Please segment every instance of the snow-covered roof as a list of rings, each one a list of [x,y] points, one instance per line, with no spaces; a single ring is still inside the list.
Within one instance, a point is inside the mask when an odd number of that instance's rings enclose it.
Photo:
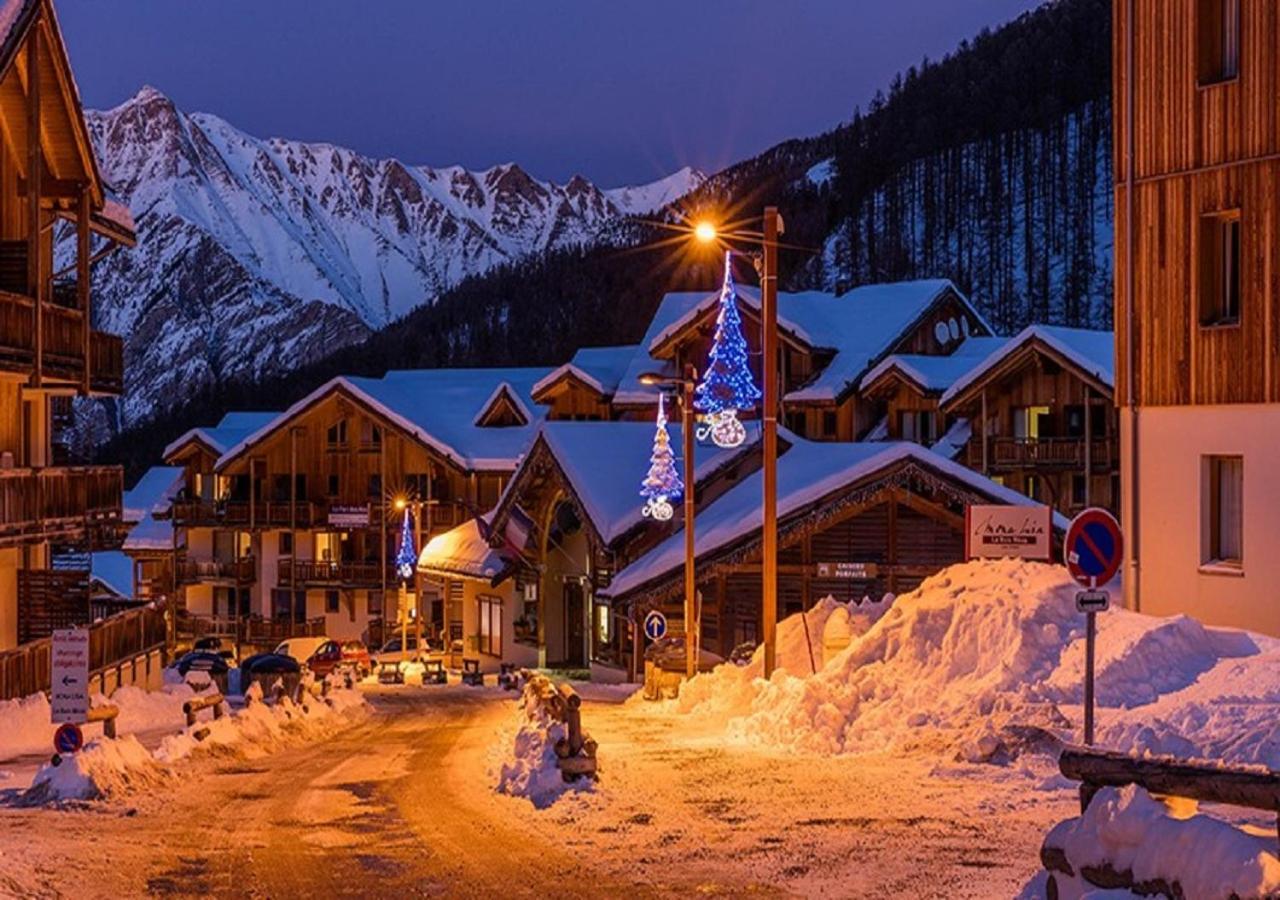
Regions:
[[[509,567],[508,561],[488,544],[481,530],[479,520],[471,519],[442,534],[437,535],[427,542],[419,556],[418,569],[429,573],[459,576],[481,579],[489,582],[503,574]]]
[[[167,459],[193,440],[201,441],[217,453],[224,453],[248,436],[274,420],[278,414],[273,412],[255,412],[238,411],[227,413],[217,425],[212,427],[199,427],[191,429],[169,444],[164,450],[163,458]]]
[[[836,351],[831,361],[811,382],[785,395],[788,402],[832,402],[846,392],[870,365],[949,291],[968,306],[968,302],[948,279],[931,279],[860,286],[840,295],[818,292],[780,293],[778,297],[779,329],[808,346]],[[712,309],[720,296],[718,292],[671,292],[663,298],[640,345],[618,387],[613,402],[621,404],[652,404],[657,389],[640,384],[639,376],[648,370],[672,374],[669,361],[655,359],[651,354],[665,342]],[[759,294],[756,288],[737,286],[739,301],[754,310],[759,310]],[[991,329],[970,304],[970,312],[987,330]]]
[[[904,460],[914,460],[964,484],[996,502],[1017,505],[1038,505],[1035,501],[914,443],[844,443],[818,442],[796,439],[790,449],[778,459],[778,516],[780,520],[831,493]],[[719,550],[759,529],[762,523],[762,472],[756,471],[696,514],[695,546],[698,557]],[[619,572],[601,595],[618,597],[681,568],[684,561],[684,537],[682,528]],[[1055,527],[1067,528],[1067,520],[1055,512]]]
[[[930,448],[934,452],[944,456],[949,459],[956,459],[972,437],[972,425],[969,419],[965,417],[957,417],[951,426]]]
[[[150,513],[137,524],[132,527],[123,545],[124,551],[146,551],[171,550],[173,546],[173,525],[171,519],[157,519]]]
[[[896,371],[914,383],[924,392],[938,392],[946,390],[956,379],[971,369],[978,360],[988,355],[1006,343],[1008,338],[981,336],[971,336],[958,345],[951,355],[943,356],[908,354],[893,354],[886,357],[871,369],[860,379],[859,388],[864,391],[889,372]]]
[[[572,375],[595,390],[601,395],[607,397],[614,393],[628,366],[639,350],[637,345],[580,348],[570,361],[556,368],[534,385],[532,393],[535,398],[540,397],[545,390],[567,375]]]
[[[131,597],[133,593],[133,561],[124,553],[120,551],[93,552],[91,562],[91,577],[98,580],[111,590],[123,597]]]
[[[511,403],[524,419],[524,425],[532,422],[534,418],[529,409],[517,390],[505,380],[498,383],[488,398],[477,411],[471,422],[477,427],[484,427],[483,422],[497,402],[504,397]]]
[[[167,508],[168,502],[176,496],[183,484],[184,468],[175,466],[154,466],[146,471],[133,488],[125,492],[123,499],[123,521],[129,524],[139,523],[159,507]]]
[[[540,434],[585,508],[585,512],[604,542],[609,543],[642,521],[640,485],[649,467],[655,426],[648,422],[556,422],[544,423]],[[695,445],[695,479],[701,480],[750,447],[759,434],[755,423],[747,423],[748,442],[739,448],[724,450],[711,446]],[[680,424],[668,424],[671,446],[680,454],[682,439]]]
[[[1115,339],[1113,331],[1100,331],[1045,325],[1030,325],[986,356],[955,380],[941,397],[940,404],[945,406],[957,398],[970,386],[1022,348],[1034,341],[1039,341],[1084,372],[1108,387],[1114,387]]]
[[[531,401],[532,386],[547,373],[545,368],[468,369],[431,369],[394,371],[381,378],[339,377],[330,380],[224,452],[216,465],[221,468],[325,396],[341,388],[463,469],[494,470],[514,469],[546,412]],[[504,427],[477,426],[477,418],[504,383],[530,416],[528,425]]]

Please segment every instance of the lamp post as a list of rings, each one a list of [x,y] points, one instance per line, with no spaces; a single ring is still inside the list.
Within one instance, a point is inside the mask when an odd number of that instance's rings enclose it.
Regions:
[[[687,363],[682,378],[654,373],[643,373],[639,379],[641,384],[679,386],[681,390],[681,417],[684,491],[683,496],[685,551],[684,586],[685,658],[686,679],[696,675],[700,625],[697,616],[696,604],[694,494],[694,446],[693,401],[698,375],[695,367]]]
[[[709,243],[721,239],[745,239],[760,246],[760,255],[755,257],[760,278],[763,371],[762,450],[763,507],[762,536],[762,641],[764,645],[764,676],[769,678],[776,666],[777,579],[777,421],[778,399],[777,368],[777,261],[778,239],[784,230],[781,217],[776,207],[770,206],[764,209],[762,227],[759,233],[733,231],[723,234],[710,222],[699,222],[692,230],[698,241]]]
[[[412,563],[406,554],[407,528],[402,529],[401,544],[397,557],[397,573],[400,577],[399,603],[401,623],[401,652],[407,654],[408,649],[407,640],[409,615],[408,604],[408,583],[411,578],[415,581],[414,601],[415,607],[414,613],[415,645],[420,653],[422,646],[422,621],[421,610],[418,606],[421,594],[416,588],[416,554],[421,545],[421,501],[397,496],[394,502],[395,509],[403,512],[406,517],[412,515],[414,531],[412,548],[413,558]]]

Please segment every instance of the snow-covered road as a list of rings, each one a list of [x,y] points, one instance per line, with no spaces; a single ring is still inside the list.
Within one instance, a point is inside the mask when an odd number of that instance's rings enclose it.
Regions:
[[[1011,896],[1038,867],[1037,852],[1046,827],[1073,811],[1070,790],[1035,791],[1033,778],[1006,770],[938,769],[928,759],[881,756],[800,759],[723,746],[714,736],[673,729],[671,716],[645,706],[587,702],[583,722],[600,743],[602,782],[595,791],[566,795],[547,810],[493,792],[490,770],[495,738],[514,711],[509,694],[452,687],[445,689],[372,689],[368,697],[380,714],[328,740],[252,761],[211,756],[187,761],[184,780],[150,792],[72,810],[0,808],[0,894],[93,897],[151,894],[280,897],[318,895],[580,896],[732,894]]]

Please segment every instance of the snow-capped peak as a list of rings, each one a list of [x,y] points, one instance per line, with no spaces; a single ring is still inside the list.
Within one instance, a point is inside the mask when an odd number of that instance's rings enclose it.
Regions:
[[[622,212],[628,215],[640,215],[653,212],[684,196],[699,187],[707,178],[706,174],[688,165],[671,174],[648,184],[619,187],[604,191],[605,196]]]

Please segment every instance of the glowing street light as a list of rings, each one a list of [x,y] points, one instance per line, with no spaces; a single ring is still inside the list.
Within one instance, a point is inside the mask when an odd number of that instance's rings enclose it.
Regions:
[[[705,220],[696,224],[694,231],[695,236],[700,242],[708,243],[715,240],[718,236],[718,231],[714,224]]]

